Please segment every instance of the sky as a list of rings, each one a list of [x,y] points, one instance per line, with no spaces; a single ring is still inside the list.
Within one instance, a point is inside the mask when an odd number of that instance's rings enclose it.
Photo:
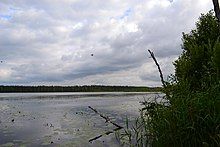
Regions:
[[[195,28],[195,23],[198,19],[201,13],[206,13],[213,8],[211,0],[107,0],[6,0],[0,0],[0,85],[120,85],[143,86],[161,86],[158,70],[149,54],[147,50],[153,51],[160,65],[166,80],[168,75],[174,73],[174,68],[173,63],[182,52],[181,45],[182,32],[189,33],[191,29]]]

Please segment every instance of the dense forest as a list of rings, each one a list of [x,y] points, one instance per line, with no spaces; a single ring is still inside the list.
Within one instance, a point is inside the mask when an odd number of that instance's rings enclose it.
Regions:
[[[161,91],[161,87],[143,87],[125,86],[111,86],[95,85],[87,86],[89,85],[85,85],[83,86],[0,86],[0,93],[19,92],[156,92]]]

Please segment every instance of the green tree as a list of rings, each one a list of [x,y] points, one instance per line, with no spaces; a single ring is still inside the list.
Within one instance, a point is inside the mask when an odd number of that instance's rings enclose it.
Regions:
[[[175,74],[170,81],[165,83],[164,90],[166,95],[165,98],[160,101],[160,99],[150,100],[142,103],[146,106],[142,110],[140,117],[136,121],[134,126],[125,130],[119,138],[126,143],[128,142],[132,146],[212,146],[220,146],[220,79],[219,75],[220,63],[220,41],[219,23],[213,12],[211,11],[205,15],[201,15],[201,16],[196,24],[196,29],[193,30],[188,34],[183,33],[183,42],[182,47],[183,51],[178,60],[174,61],[175,69]]]
[[[174,62],[176,79],[182,84],[185,83],[190,86],[190,89],[196,90],[207,88],[211,84],[219,79],[219,64],[220,56],[219,52],[220,48],[219,36],[220,36],[219,28],[219,24],[217,20],[212,11],[211,11],[205,15],[203,13],[196,25],[196,29],[192,31],[188,34],[183,33],[183,39],[182,37],[183,42],[182,46],[183,52],[179,58]]]

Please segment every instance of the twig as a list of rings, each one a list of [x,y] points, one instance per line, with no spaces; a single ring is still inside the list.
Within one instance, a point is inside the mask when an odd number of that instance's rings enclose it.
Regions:
[[[111,121],[109,117],[108,116],[104,116],[104,115],[100,113],[95,109],[90,106],[87,107],[90,108],[92,110],[101,117],[107,121],[105,122],[108,122],[117,127],[114,129],[112,130],[114,131],[108,131],[105,133],[101,135],[95,137],[89,140],[89,142],[91,142],[100,138],[105,135],[109,135],[123,128],[123,127]]]

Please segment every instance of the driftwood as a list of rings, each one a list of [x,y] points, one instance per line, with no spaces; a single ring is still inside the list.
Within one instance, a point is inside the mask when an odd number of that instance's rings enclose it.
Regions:
[[[104,136],[105,135],[109,135],[117,131],[122,129],[123,127],[119,125],[114,122],[112,122],[108,116],[105,116],[97,111],[96,109],[91,107],[92,106],[88,106],[88,108],[89,108],[95,112],[97,114],[104,119],[105,119],[106,123],[108,123],[106,122],[110,123],[116,127],[116,128],[111,131],[107,131],[106,133],[102,134],[91,139],[88,141],[90,142],[94,141]]]

